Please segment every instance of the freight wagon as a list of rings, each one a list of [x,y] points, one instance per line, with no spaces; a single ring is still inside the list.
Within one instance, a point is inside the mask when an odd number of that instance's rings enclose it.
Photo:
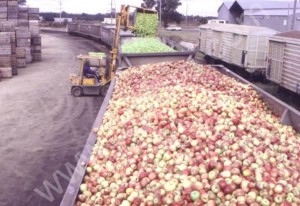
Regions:
[[[176,52],[147,53],[130,53],[130,54],[122,52],[121,48],[118,57],[118,61],[119,67],[123,68],[145,64],[169,61],[190,60],[194,58],[195,52],[170,40],[165,38],[160,38],[161,42],[173,48]],[[115,25],[95,25],[84,23],[75,23],[73,22],[68,24],[68,33],[72,35],[78,35],[87,38],[91,38],[101,42],[111,48],[113,44],[115,33]],[[126,31],[120,30],[120,40],[121,44],[125,42],[134,38],[134,34],[130,31]]]
[[[80,23],[70,22],[72,23],[68,23],[68,33],[71,35],[76,35],[81,36],[86,38],[90,38],[95,40],[100,41],[109,47],[113,45],[115,30],[115,26],[113,25],[103,25],[84,23]],[[130,31],[122,31],[124,30],[120,31],[120,38],[123,38],[132,37],[135,35]]]
[[[78,32],[78,28],[79,24],[78,23],[70,22],[70,24],[69,22],[67,26],[68,32],[70,35],[76,35]]]
[[[122,44],[126,43],[127,41],[131,41],[135,39],[136,37],[132,38],[122,38],[119,45],[120,51],[119,49],[119,54],[118,58],[119,62],[119,67],[125,68],[147,64],[151,64],[161,62],[171,61],[190,60],[194,58],[194,56],[195,52],[188,49],[187,48],[176,43],[175,42],[165,38],[158,38],[161,42],[174,49],[176,51],[172,52],[148,53],[126,53],[122,51]]]
[[[266,76],[269,80],[295,93],[300,94],[300,31],[292,31],[290,32],[280,33],[280,34],[270,37],[269,48],[268,66]]]
[[[219,71],[225,75],[235,78],[239,82],[249,85],[256,90],[263,100],[267,103],[270,110],[277,116],[281,117],[281,123],[286,125],[290,125],[294,127],[299,133],[300,129],[300,112],[292,108],[263,90],[244,79],[223,66],[215,65],[214,68]],[[74,206],[79,190],[80,184],[82,183],[86,170],[87,165],[86,164],[89,160],[91,155],[92,149],[97,139],[97,135],[92,131],[91,132],[85,146],[72,177],[62,200],[60,206]],[[101,107],[95,122],[92,128],[99,127],[103,119],[111,98],[113,94],[116,81],[115,78],[111,83],[103,103]]]
[[[254,73],[255,71],[264,72],[267,66],[268,42],[269,37],[277,33],[275,30],[263,27],[258,27],[242,25],[226,24],[219,24],[213,23],[200,26],[199,50],[204,54],[227,63],[232,64],[245,69],[250,73]]]

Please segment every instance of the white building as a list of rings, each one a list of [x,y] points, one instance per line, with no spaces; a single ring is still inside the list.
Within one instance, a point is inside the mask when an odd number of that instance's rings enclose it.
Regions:
[[[232,24],[240,24],[256,26],[268,27],[282,32],[286,31],[291,30],[292,21],[293,15],[294,0],[282,2],[284,1],[260,0],[233,0],[224,2],[219,8],[218,13],[218,18],[223,19]],[[300,8],[298,4],[296,12],[296,19],[294,27],[294,30],[300,30]]]
[[[66,21],[68,22],[72,22],[72,18],[54,18],[54,22],[61,23],[62,23]]]

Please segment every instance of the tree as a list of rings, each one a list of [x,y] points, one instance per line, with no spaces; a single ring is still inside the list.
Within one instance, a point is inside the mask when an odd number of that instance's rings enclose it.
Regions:
[[[178,24],[183,20],[184,16],[178,12],[177,11],[173,11],[170,13],[170,17],[169,20],[173,22],[176,22]]]
[[[151,9],[157,4],[156,0],[142,0],[146,3],[144,3],[145,7]]]
[[[159,0],[157,3],[157,9],[162,15],[162,20],[164,24],[164,27],[167,27],[169,22],[172,21],[178,22],[178,15],[176,10],[181,4],[180,0]],[[161,3],[161,7],[162,11],[160,11],[158,10],[160,10],[160,1]]]
[[[26,4],[26,0],[18,0],[18,4],[21,5],[25,5]]]

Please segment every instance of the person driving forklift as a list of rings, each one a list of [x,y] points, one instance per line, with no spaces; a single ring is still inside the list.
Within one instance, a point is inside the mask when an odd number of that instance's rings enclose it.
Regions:
[[[86,61],[85,61],[83,69],[83,75],[88,78],[95,78],[99,83],[100,79],[96,71],[93,71],[90,66],[90,61],[88,60]]]

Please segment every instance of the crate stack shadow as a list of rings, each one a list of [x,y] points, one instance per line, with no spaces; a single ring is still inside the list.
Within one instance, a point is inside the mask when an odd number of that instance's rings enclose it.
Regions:
[[[18,74],[18,69],[27,67],[26,65],[34,61],[41,61],[41,39],[39,23],[39,8],[34,8],[22,7],[18,5],[18,0],[0,0],[0,78],[9,78],[13,76]]]

